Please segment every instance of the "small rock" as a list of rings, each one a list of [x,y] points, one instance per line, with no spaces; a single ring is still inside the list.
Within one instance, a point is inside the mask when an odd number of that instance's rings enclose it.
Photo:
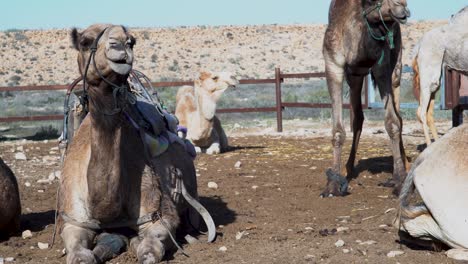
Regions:
[[[61,175],[61,172],[59,171],[55,171],[51,173],[50,173],[48,177],[49,182],[50,181],[54,181],[56,179],[60,179]]]
[[[48,184],[51,182],[47,179],[41,179],[36,181],[38,182],[36,183],[43,184]]]
[[[314,229],[311,227],[305,227],[305,230],[309,230],[309,231]]]
[[[244,236],[245,232],[246,231],[241,231],[243,232],[237,232],[236,235],[236,240],[239,240]]]
[[[386,214],[395,210],[397,209],[395,208],[390,208],[386,210],[385,213]]]
[[[223,252],[227,251],[227,247],[223,246],[219,248],[219,251]]]
[[[314,255],[309,255],[311,254],[307,255],[304,257],[304,260],[308,261],[312,261],[315,257]]]
[[[40,193],[44,193],[44,190],[40,189],[37,191]]]
[[[27,187],[30,187],[31,185],[31,183],[30,182],[26,182],[23,184]]]
[[[233,127],[235,129],[242,128],[242,126],[240,124],[236,123],[235,123]]]
[[[349,229],[349,227],[338,227],[337,229],[337,233],[338,232],[348,231]]]
[[[15,261],[15,258],[13,257],[8,257],[3,260],[6,262],[11,262]]]
[[[341,247],[345,245],[345,242],[344,241],[340,239],[341,240],[338,240],[335,244],[336,247]]]
[[[258,188],[257,184],[256,186],[255,184],[253,187],[252,185],[252,189],[254,189],[254,190]]]
[[[315,166],[310,167],[311,170],[316,170],[318,168]]]
[[[396,256],[398,256],[404,254],[404,252],[402,251],[396,250],[394,251],[389,251],[391,252],[387,253],[387,257],[392,258]]]
[[[242,164],[241,161],[237,161],[234,166],[234,167],[238,169],[241,168]]]
[[[380,225],[379,224],[379,228],[384,229],[390,227],[388,225],[384,224]]]
[[[22,237],[23,239],[27,239],[32,237],[32,232],[30,230],[26,230],[22,232]]]
[[[44,243],[38,242],[38,248],[44,250],[44,249],[48,249],[49,245],[48,243]]]
[[[447,257],[453,259],[463,261],[468,261],[468,250],[466,249],[451,249],[446,252]]]
[[[19,146],[15,149],[18,151],[21,152],[25,151],[24,150],[23,146]]]
[[[208,182],[208,188],[213,189],[218,189],[218,184],[214,182]]]
[[[23,152],[19,152],[15,154],[15,159],[18,160],[27,160],[26,156]]]
[[[369,241],[360,242],[359,245],[372,245],[377,243],[378,242],[371,240],[367,240]]]
[[[348,249],[343,249],[343,251],[342,249],[343,253],[347,254],[348,253],[351,251]]]
[[[58,151],[59,149],[59,147],[53,147],[49,149],[52,151]]]

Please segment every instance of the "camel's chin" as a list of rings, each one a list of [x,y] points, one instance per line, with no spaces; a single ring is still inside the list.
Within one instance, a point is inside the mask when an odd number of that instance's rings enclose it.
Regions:
[[[109,64],[112,70],[116,73],[121,75],[125,75],[129,74],[132,68],[132,64],[122,63],[117,63],[110,61],[109,60]]]

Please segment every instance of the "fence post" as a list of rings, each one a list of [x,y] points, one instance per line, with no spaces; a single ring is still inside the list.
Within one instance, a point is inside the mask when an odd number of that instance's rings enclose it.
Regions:
[[[283,132],[282,119],[282,108],[281,89],[281,71],[279,67],[278,67],[276,68],[275,69],[275,76],[276,96],[276,103],[277,123],[277,132]]]

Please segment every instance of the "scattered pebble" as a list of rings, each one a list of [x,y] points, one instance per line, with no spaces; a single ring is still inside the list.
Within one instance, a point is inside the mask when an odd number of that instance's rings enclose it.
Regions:
[[[11,262],[15,261],[15,258],[13,257],[8,257],[3,260],[6,262]]]
[[[218,184],[214,182],[208,182],[208,188],[214,189],[218,189]]]
[[[27,187],[30,187],[31,185],[31,183],[30,182],[26,182],[23,184]]]
[[[240,231],[242,232],[237,232],[236,235],[236,240],[239,240],[244,236],[245,232],[246,231]]]
[[[234,167],[238,169],[241,168],[242,164],[241,161],[237,161],[234,166]]]
[[[50,184],[50,181],[47,179],[41,179],[36,181],[38,182],[36,183],[43,184]]]
[[[385,213],[386,215],[388,213],[396,210],[396,208],[390,208],[386,210]]]
[[[340,241],[339,239],[336,243],[335,241],[335,246],[338,247],[342,247],[346,244],[345,243],[344,241],[340,239]]]
[[[404,252],[399,250],[394,250],[396,251],[389,251],[391,252],[387,253],[387,257],[391,258],[404,254]]]
[[[19,152],[15,154],[15,159],[18,160],[27,160],[26,156],[23,152]]]
[[[32,237],[32,232],[30,230],[26,230],[22,232],[22,237],[23,239],[27,239]]]
[[[445,253],[447,256],[449,258],[462,261],[468,261],[468,250],[466,249],[450,249]]]
[[[337,229],[337,233],[338,232],[348,231],[349,229],[349,227],[338,227]]]
[[[390,227],[388,225],[384,224],[380,225],[379,224],[379,228],[380,228],[384,229]]]
[[[227,247],[223,246],[219,248],[219,251],[223,252],[227,251]]]
[[[40,189],[37,191],[40,193],[44,193],[44,190]]]
[[[359,245],[372,245],[378,243],[376,241],[370,240],[366,240],[368,241],[360,242]]]
[[[348,249],[343,249],[343,251],[342,249],[343,253],[347,254],[348,253],[351,251]]]
[[[38,242],[38,244],[37,244],[39,249],[45,250],[43,249],[48,249],[49,245],[48,243],[44,243]]]
[[[305,227],[305,230],[313,230],[313,228],[311,227]]]
[[[309,255],[311,254],[307,255],[304,257],[304,260],[308,261],[312,261],[315,257],[314,255]]]
[[[256,186],[255,184],[253,187],[252,185],[252,189],[254,189],[254,190],[258,188],[257,184]]]

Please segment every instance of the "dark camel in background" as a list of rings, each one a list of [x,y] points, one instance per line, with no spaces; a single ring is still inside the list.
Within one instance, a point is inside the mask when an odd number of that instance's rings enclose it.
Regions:
[[[402,142],[402,120],[399,114],[399,90],[401,74],[401,56],[402,44],[400,27],[399,23],[405,23],[410,14],[405,0],[333,0],[330,5],[329,16],[329,24],[324,37],[323,55],[325,60],[327,84],[331,98],[333,127],[332,133],[333,157],[333,167],[327,171],[328,182],[321,196],[325,197],[346,195],[347,191],[348,181],[355,176],[353,170],[364,118],[362,109],[361,94],[364,79],[369,72],[378,88],[385,108],[385,127],[390,138],[393,157],[393,178],[385,183],[385,186],[394,187],[394,193],[398,193],[402,182],[406,176],[406,158]],[[342,149],[345,139],[345,130],[343,125],[342,108],[343,101],[342,97],[343,81],[345,77],[350,87],[350,102],[354,116],[353,126],[353,141],[350,155],[346,166],[347,178],[341,176],[341,159]]]
[[[0,239],[6,238],[11,234],[19,230],[20,226],[20,222],[21,208],[19,192],[17,181],[13,173],[10,168],[9,168],[0,157]]]

